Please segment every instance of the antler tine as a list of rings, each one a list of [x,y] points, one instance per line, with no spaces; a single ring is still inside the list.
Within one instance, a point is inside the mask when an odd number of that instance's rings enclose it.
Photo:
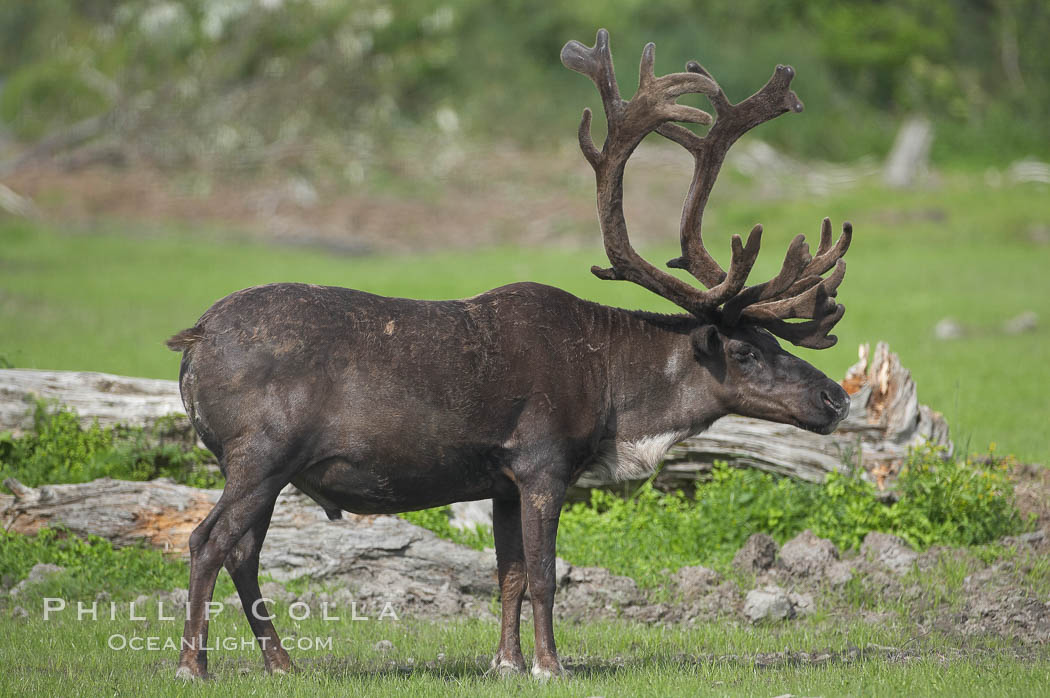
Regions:
[[[821,240],[817,252],[812,261],[803,272],[803,276],[814,275],[822,275],[834,266],[843,256],[849,248],[852,238],[852,225],[848,222],[843,223],[843,231],[834,247],[831,247],[832,233],[831,219],[825,217],[822,222],[821,229]]]
[[[757,319],[774,315],[783,318],[805,317],[814,319],[821,311],[819,304],[814,305],[818,288],[833,298],[845,272],[845,262],[841,259],[849,247],[852,237],[852,225],[848,222],[843,223],[843,232],[835,246],[831,246],[831,221],[827,217],[822,221],[821,238],[817,256],[808,261],[798,273],[798,278],[787,287],[778,289],[764,285],[749,287],[727,304],[724,316],[731,324],[737,322],[740,318]],[[833,266],[837,267],[835,272],[827,278],[820,277]],[[797,236],[796,242],[804,238]]]
[[[601,96],[603,104],[607,112],[620,106],[622,102],[615,77],[609,43],[609,35],[607,30],[599,29],[596,36],[596,43],[594,47],[588,48],[578,41],[572,40],[566,43],[561,52],[561,60],[565,66],[590,78],[595,84]]]
[[[844,278],[846,262],[840,259],[836,264],[835,272],[824,280],[818,277],[808,277],[807,282],[815,278],[815,283],[809,283],[793,294],[785,293],[783,299],[756,304],[747,308],[741,315],[751,320],[759,320],[773,318],[787,319],[796,318],[814,318],[835,308],[835,303],[831,299],[836,296],[838,288]]]
[[[756,303],[773,299],[794,285],[800,278],[811,261],[804,235],[797,235],[790,244],[780,271],[777,276],[766,282],[747,287],[728,301],[723,310],[723,317],[728,324],[733,325],[737,322],[743,309]]]
[[[796,323],[789,323],[777,318],[764,319],[753,321],[758,325],[778,336],[789,341],[798,346],[814,349],[824,349],[833,346],[837,341],[837,336],[827,334],[841,318],[845,310],[843,305],[837,304],[832,311],[818,319]]]

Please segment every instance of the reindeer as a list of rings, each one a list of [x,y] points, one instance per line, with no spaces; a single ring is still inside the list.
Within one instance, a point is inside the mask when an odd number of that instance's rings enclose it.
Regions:
[[[600,279],[631,281],[678,305],[685,314],[663,315],[599,305],[546,285],[516,282],[463,300],[427,301],[383,297],[344,288],[282,283],[243,289],[216,302],[196,324],[168,340],[169,348],[183,352],[179,385],[185,408],[199,436],[217,458],[227,483],[219,501],[190,537],[191,566],[187,620],[176,677],[206,677],[207,607],[220,566],[230,572],[270,673],[293,668],[261,599],[258,577],[259,556],[278,494],[290,483],[314,499],[332,519],[345,512],[389,514],[491,497],[502,612],[500,641],[491,668],[499,675],[527,670],[519,639],[519,615],[526,587],[530,591],[535,633],[534,677],[563,675],[553,635],[556,533],[566,490],[584,471],[600,469],[617,478],[639,478],[653,473],[668,447],[730,413],[795,425],[824,435],[848,415],[847,393],[815,367],[781,349],[775,336],[802,347],[830,348],[837,338],[828,334],[845,310],[833,300],[845,270],[851,227],[832,245],[831,223],[824,218],[817,252],[812,257],[801,234],[791,242],[779,274],[764,283],[744,285],[759,252],[762,228],[756,224],[745,244],[734,234],[728,272],[708,254],[701,236],[701,216],[726,152],[743,133],[762,123],[803,106],[789,86],[795,71],[779,65],[761,91],[733,105],[706,69],[691,61],[684,72],[655,77],[653,43],[643,48],[638,91],[629,102],[619,96],[606,30],[599,30],[594,48],[570,40],[561,52],[562,63],[596,83],[607,117],[608,135],[600,151],[590,137],[591,111],[584,110],[578,136],[582,152],[595,171],[599,220],[610,267],[590,270]],[[667,264],[696,278],[702,289],[650,264],[631,247],[622,207],[624,167],[642,138],[654,131],[684,147],[696,161],[680,224],[681,255]],[[675,102],[687,92],[707,95],[717,116]],[[713,124],[702,137],[675,122]]]

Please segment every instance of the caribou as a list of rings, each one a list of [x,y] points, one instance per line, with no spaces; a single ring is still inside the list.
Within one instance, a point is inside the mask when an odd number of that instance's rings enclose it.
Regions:
[[[207,608],[221,566],[231,575],[270,673],[293,669],[259,593],[259,557],[278,494],[290,483],[316,501],[333,520],[342,513],[390,514],[491,497],[501,608],[501,634],[491,670],[499,675],[527,671],[519,637],[519,615],[527,587],[533,611],[535,640],[532,674],[540,679],[564,674],[553,636],[556,534],[566,490],[584,471],[600,469],[617,478],[640,478],[652,473],[669,447],[731,413],[780,422],[827,435],[849,412],[845,391],[813,366],[780,348],[777,337],[804,348],[827,348],[837,341],[829,332],[845,312],[835,300],[853,230],[847,222],[834,244],[830,221],[824,218],[815,255],[800,234],[791,242],[778,275],[763,283],[745,284],[759,252],[763,227],[756,225],[744,243],[734,234],[727,271],[707,252],[700,230],[704,208],[728,148],[750,128],[804,106],[789,88],[795,71],[781,64],[758,93],[734,105],[708,72],[694,61],[682,72],[655,77],[653,43],[643,48],[637,93],[627,101],[618,92],[607,32],[601,29],[592,48],[571,40],[560,53],[563,65],[592,79],[599,92],[609,128],[601,151],[590,137],[591,110],[584,110],[577,139],[595,173],[598,217],[610,267],[590,269],[599,279],[631,281],[676,304],[684,313],[668,315],[610,307],[537,283],[515,283],[460,300],[428,301],[384,297],[348,288],[279,283],[244,289],[215,302],[193,326],[168,339],[170,349],[181,352],[180,389],[186,412],[204,444],[214,453],[227,480],[221,497],[190,537],[189,601],[177,677],[207,677]],[[654,132],[685,148],[696,162],[680,220],[681,255],[667,264],[695,278],[698,286],[641,258],[630,242],[622,206],[625,164],[645,136]],[[716,115],[676,102],[687,93],[706,95]],[[711,126],[702,137],[679,122]]]

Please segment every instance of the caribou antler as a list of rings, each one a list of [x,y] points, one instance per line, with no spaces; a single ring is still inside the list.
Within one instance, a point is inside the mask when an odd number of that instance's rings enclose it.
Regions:
[[[708,317],[722,305],[722,320],[731,326],[745,320],[803,347],[822,348],[833,345],[837,338],[827,334],[845,310],[832,300],[844,275],[845,263],[841,258],[849,247],[852,229],[847,222],[837,243],[832,247],[830,221],[824,220],[817,257],[811,257],[803,236],[797,236],[790,245],[780,273],[768,282],[744,288],[759,251],[763,227],[755,225],[745,245],[738,234],[731,239],[732,258],[727,273],[705,249],[701,232],[703,210],[728,149],[745,131],[789,111],[802,112],[803,106],[789,86],[795,71],[789,66],[778,66],[764,87],[745,101],[732,105],[709,73],[698,62],[688,62],[685,72],[656,77],[653,72],[655,44],[647,44],[642,53],[638,90],[630,102],[621,99],[615,77],[607,30],[600,29],[591,49],[574,40],[567,43],[560,54],[564,65],[591,78],[599,90],[608,123],[608,134],[600,152],[590,136],[591,111],[585,108],[578,133],[582,153],[595,170],[600,224],[611,268],[592,267],[592,272],[601,279],[631,281],[651,290],[697,316]],[[683,209],[680,232],[682,255],[667,264],[687,271],[707,288],[701,289],[657,268],[641,257],[630,243],[622,207],[624,167],[643,137],[655,131],[686,148],[694,156],[694,172]],[[675,100],[687,93],[706,94],[714,107],[718,119],[699,109],[677,104]],[[705,136],[700,136],[674,122],[713,124]],[[805,318],[809,322],[787,323],[791,318]],[[826,279],[821,276],[834,266],[836,271]]]

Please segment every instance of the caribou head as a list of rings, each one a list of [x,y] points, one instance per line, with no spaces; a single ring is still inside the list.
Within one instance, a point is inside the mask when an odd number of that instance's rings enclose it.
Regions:
[[[592,48],[570,40],[560,56],[565,66],[589,77],[599,89],[608,125],[607,137],[600,151],[590,136],[591,110],[585,108],[578,133],[581,150],[595,171],[599,220],[610,267],[590,269],[599,279],[631,281],[678,305],[698,320],[691,334],[696,360],[717,379],[704,384],[729,412],[790,424],[821,433],[830,433],[848,412],[848,397],[841,387],[806,362],[781,349],[774,336],[803,347],[821,349],[834,345],[837,338],[829,333],[845,311],[834,299],[845,272],[844,255],[850,246],[852,226],[844,222],[841,236],[834,242],[830,219],[822,220],[818,250],[812,255],[803,234],[791,241],[779,273],[769,281],[745,285],[759,252],[763,228],[756,224],[744,243],[739,235],[732,235],[730,269],[724,270],[705,248],[702,233],[703,211],[728,149],[746,131],[789,111],[802,112],[803,104],[789,87],[795,70],[779,64],[764,87],[746,100],[733,105],[709,73],[696,61],[687,62],[686,72],[654,76],[654,43],[646,44],[641,56],[638,90],[630,101],[621,98],[614,72],[607,30],[601,29]],[[680,228],[681,255],[666,265],[687,272],[702,285],[698,287],[654,266],[638,254],[630,242],[623,210],[623,179],[626,163],[644,137],[653,131],[683,146],[694,158],[694,171],[682,212]],[[689,92],[707,95],[717,116],[693,107],[678,104],[676,99]],[[702,137],[676,122],[711,125]]]

